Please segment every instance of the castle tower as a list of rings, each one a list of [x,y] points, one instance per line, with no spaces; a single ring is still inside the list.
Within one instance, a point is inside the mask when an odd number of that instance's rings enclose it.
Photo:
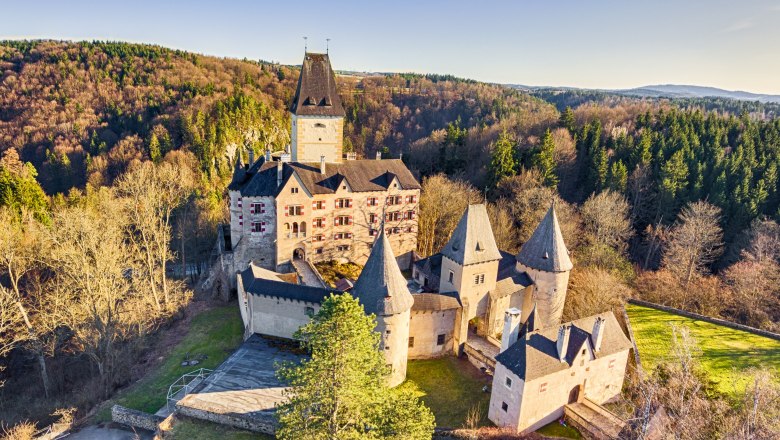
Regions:
[[[498,263],[501,258],[501,254],[496,244],[485,205],[480,203],[468,206],[455,229],[448,242],[443,248],[441,252],[443,256],[442,260],[439,291],[444,292],[457,291],[464,307],[467,320],[486,314],[489,302],[488,293],[495,289],[498,270]]]
[[[296,91],[289,110],[292,118],[291,153],[293,162],[320,162],[322,156],[329,163],[338,163],[342,161],[343,139],[343,124],[345,113],[337,90],[335,76],[330,63],[328,54],[307,53],[304,58]]]
[[[516,267],[519,273],[526,272],[534,282],[533,292],[537,315],[535,318],[537,327],[546,327],[560,324],[568,285],[569,274],[573,266],[561,232],[554,207],[552,205],[528,241],[524,243],[516,257],[517,262]]]
[[[393,370],[388,381],[390,386],[396,386],[403,382],[406,376],[409,338],[410,312],[414,300],[408,289],[406,280],[402,274],[382,227],[363,269],[352,291],[353,294],[363,306],[366,313],[376,315],[376,330],[381,336],[381,348],[384,352],[386,362]]]

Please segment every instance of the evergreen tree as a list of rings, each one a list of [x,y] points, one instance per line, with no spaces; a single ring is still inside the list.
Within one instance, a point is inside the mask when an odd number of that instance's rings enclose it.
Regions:
[[[608,185],[611,190],[621,193],[625,192],[628,178],[626,165],[624,165],[622,161],[616,161],[611,165],[609,175],[609,183]]]
[[[576,128],[575,124],[575,120],[573,112],[570,106],[567,106],[563,113],[561,115],[559,121],[559,125],[569,130],[570,133],[574,134]]]
[[[158,163],[161,158],[161,152],[160,143],[156,134],[152,133],[149,140],[147,145],[148,153],[150,158],[153,162]]]
[[[491,161],[489,167],[491,185],[495,187],[504,177],[508,177],[514,175],[516,170],[515,151],[515,147],[505,129],[499,136],[493,147]]]
[[[542,144],[535,154],[532,158],[532,165],[539,170],[544,180],[544,184],[551,187],[555,187],[558,185],[559,181],[556,171],[556,163],[554,158],[555,144],[550,131],[548,128],[543,138]]]
[[[289,400],[277,409],[280,427],[276,434],[279,439],[295,439],[302,438],[318,440],[349,439],[431,439],[435,420],[429,409],[419,402],[417,392],[406,384],[390,390],[385,384],[388,371],[383,354],[378,350],[380,337],[374,330],[375,322],[373,315],[367,316],[357,299],[346,293],[328,297],[310,323],[298,330],[295,335],[311,353],[311,357],[296,364],[282,366],[276,374],[291,387],[285,393]]]

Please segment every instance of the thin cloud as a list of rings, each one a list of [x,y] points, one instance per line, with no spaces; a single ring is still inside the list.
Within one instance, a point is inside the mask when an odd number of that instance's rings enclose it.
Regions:
[[[748,29],[754,27],[754,23],[748,19],[742,19],[735,22],[721,31],[724,33],[736,32]],[[780,4],[778,7],[780,8]]]

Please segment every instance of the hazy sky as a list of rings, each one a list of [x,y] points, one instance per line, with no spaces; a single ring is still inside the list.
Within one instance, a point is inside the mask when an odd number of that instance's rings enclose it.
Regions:
[[[35,38],[120,40],[151,43],[219,56],[270,60],[299,65],[303,51],[303,36],[308,36],[310,51],[324,51],[325,39],[329,37],[333,67],[344,70],[444,73],[491,82],[600,88],[626,88],[651,84],[690,84],[780,94],[780,0],[576,1],[409,1],[403,0],[350,2],[277,0],[272,2],[224,1],[69,1],[0,0],[0,39]]]

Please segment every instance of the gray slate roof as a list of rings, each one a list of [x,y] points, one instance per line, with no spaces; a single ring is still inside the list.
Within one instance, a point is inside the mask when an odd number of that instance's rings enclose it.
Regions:
[[[531,268],[548,272],[563,272],[570,271],[573,266],[561,232],[554,207],[552,205],[529,239],[521,248],[517,256],[517,261]]]
[[[365,265],[352,290],[352,295],[356,297],[363,306],[366,313],[381,316],[393,315],[410,310],[414,302],[413,298],[407,286],[407,281],[402,274],[385,233],[382,227]]]
[[[337,116],[344,117],[345,113],[337,90],[335,76],[330,63],[328,54],[306,53],[303,61],[296,91],[289,110],[294,114],[309,116]]]
[[[480,203],[468,206],[447,243],[441,251],[443,255],[462,265],[469,265],[493,261],[501,259],[501,255],[495,241],[485,205]]]
[[[287,283],[278,277],[276,273],[259,267],[250,263],[249,267],[240,273],[242,283],[246,292],[255,295],[262,295],[319,304],[332,293],[337,294],[344,293],[335,289],[320,288],[298,284]]]
[[[447,310],[458,309],[462,306],[457,297],[457,292],[453,292],[449,293],[417,293],[413,294],[414,303],[411,309],[413,311],[440,311]]]
[[[503,365],[523,380],[528,381],[567,369],[573,364],[574,360],[584,344],[589,343],[592,351],[591,333],[594,323],[598,317],[605,319],[604,328],[604,334],[599,352],[593,353],[597,359],[603,357],[632,348],[632,344],[621,328],[613,313],[610,311],[570,322],[571,332],[567,348],[565,362],[559,360],[557,350],[558,325],[527,333],[511,346],[496,357],[496,361]]]
[[[508,296],[520,291],[533,284],[531,279],[526,272],[518,273],[516,270],[516,260],[514,255],[506,252],[501,251],[502,258],[499,262],[499,266],[497,276],[497,281],[495,289],[490,292],[491,297],[498,298]]]
[[[386,159],[382,160],[349,160],[339,163],[325,163],[325,174],[320,173],[320,163],[287,162],[283,163],[283,185],[296,174],[310,194],[332,194],[338,189],[341,182],[345,179],[353,192],[383,191],[387,190],[391,182],[387,179],[387,173],[392,173],[397,179],[402,189],[421,189],[420,184],[400,159]],[[277,161],[266,162],[262,157],[248,168],[243,179],[236,179],[235,174],[233,182],[229,185],[229,190],[239,190],[243,196],[251,197],[268,196],[276,196],[280,190],[277,184]]]

